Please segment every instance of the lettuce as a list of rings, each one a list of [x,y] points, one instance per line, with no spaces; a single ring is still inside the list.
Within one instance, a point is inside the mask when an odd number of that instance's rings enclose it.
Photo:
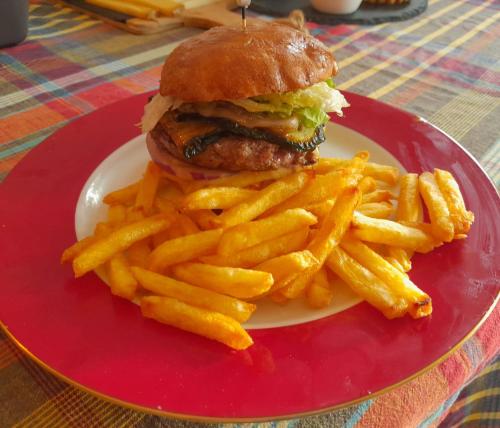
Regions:
[[[328,114],[318,108],[307,107],[309,108],[296,109],[295,113],[299,119],[302,125],[308,128],[315,128],[319,126],[328,122],[329,118]]]
[[[334,88],[333,80],[329,79],[327,81],[318,83],[307,88],[280,94],[272,94],[239,100],[233,100],[232,103],[241,107],[250,112],[259,113],[266,113],[277,114],[281,116],[288,117],[292,115],[297,115],[303,127],[316,127],[328,121],[328,117],[327,113],[332,112],[342,116],[342,108],[349,106],[343,95]]]

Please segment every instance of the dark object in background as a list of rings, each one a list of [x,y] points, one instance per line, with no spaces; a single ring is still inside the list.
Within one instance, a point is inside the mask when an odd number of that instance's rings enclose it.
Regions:
[[[406,20],[414,17],[426,11],[428,0],[412,0],[408,3],[400,5],[391,5],[387,4],[379,5],[363,3],[359,9],[352,14],[342,15],[336,15],[323,13],[316,10],[312,7],[309,0],[253,0],[249,8],[256,12],[276,16],[286,16],[294,9],[302,9],[307,20],[321,24],[331,25],[344,24],[373,25],[386,22]]]
[[[17,44],[21,42],[26,38],[28,29],[28,18],[29,0],[0,0],[0,48]]]

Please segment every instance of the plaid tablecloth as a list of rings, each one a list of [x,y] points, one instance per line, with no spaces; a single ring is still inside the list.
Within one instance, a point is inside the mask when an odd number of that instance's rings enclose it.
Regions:
[[[428,12],[410,21],[367,27],[341,25],[336,27],[310,25],[311,32],[334,49],[341,71],[336,81],[340,88],[370,96],[420,115],[460,141],[480,162],[498,186],[500,182],[500,54],[500,3],[496,0],[430,0]],[[192,29],[180,29],[161,36],[134,36],[82,15],[39,1],[30,5],[29,37],[23,44],[0,51],[0,182],[29,150],[68,122],[114,101],[157,88],[160,68],[164,58],[178,42],[200,31]],[[499,379],[500,360],[495,359],[500,346],[500,309],[496,308],[477,333],[452,355],[433,369],[391,392],[358,405],[321,416],[266,424],[242,424],[242,426],[275,427],[361,427],[500,426]],[[19,426],[128,426],[145,427],[149,426],[188,427],[196,424],[143,414],[107,403],[64,383],[46,372],[26,357],[0,332],[0,427]]]

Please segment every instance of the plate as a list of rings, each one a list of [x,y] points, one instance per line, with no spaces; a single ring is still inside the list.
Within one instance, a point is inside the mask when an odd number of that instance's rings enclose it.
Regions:
[[[495,188],[473,158],[448,136],[422,119],[365,97],[347,93],[351,106],[345,118],[334,120],[337,125],[332,127],[339,146],[331,146],[334,155],[344,149],[348,155],[359,142],[368,143],[376,161],[381,154],[409,171],[420,172],[437,167],[450,170],[462,187],[467,206],[477,214],[468,239],[448,244],[427,255],[415,255],[411,278],[433,298],[434,314],[418,321],[407,318],[389,321],[366,303],[361,303],[341,312],[312,321],[284,326],[254,325],[250,332],[256,344],[245,351],[233,351],[215,342],[142,318],[137,307],[111,295],[94,273],[75,281],[70,266],[59,265],[61,251],[74,241],[75,209],[82,193],[97,202],[113,180],[127,180],[134,166],[145,162],[138,140],[129,141],[138,134],[136,126],[148,94],[131,98],[106,107],[71,123],[31,151],[9,175],[0,188],[0,318],[6,332],[27,354],[53,373],[91,393],[129,407],[179,418],[226,421],[263,420],[304,415],[328,410],[362,400],[400,384],[440,361],[479,327],[493,307],[498,295],[498,259],[494,254],[500,243],[495,221],[500,217],[500,205]],[[127,150],[138,150],[128,167],[121,167],[114,158]],[[77,228],[97,220],[86,207]],[[99,166],[103,162],[114,162],[116,171],[111,174]]]

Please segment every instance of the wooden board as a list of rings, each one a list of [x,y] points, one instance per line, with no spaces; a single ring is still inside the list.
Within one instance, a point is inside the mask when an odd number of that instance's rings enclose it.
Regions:
[[[153,20],[140,19],[126,14],[113,11],[86,3],[85,0],[53,0],[53,2],[72,9],[98,19],[123,30],[136,34],[147,34],[160,33],[180,27],[184,25],[193,27],[204,28],[210,28],[214,26],[225,25],[239,25],[241,22],[240,14],[236,11],[229,10],[234,7],[234,1],[219,1],[203,6],[185,9],[174,17],[160,17]],[[257,18],[248,18],[249,23]]]

